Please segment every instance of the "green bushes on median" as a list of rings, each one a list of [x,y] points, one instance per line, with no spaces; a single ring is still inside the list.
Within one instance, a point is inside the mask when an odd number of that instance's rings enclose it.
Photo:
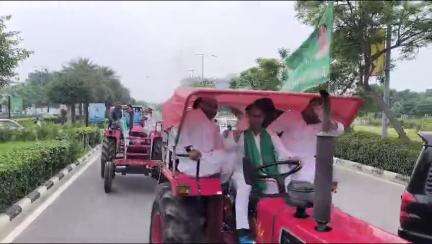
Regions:
[[[75,141],[82,142],[83,145],[88,145],[92,147],[100,143],[102,134],[100,129],[97,127],[76,127],[70,129],[69,133]]]
[[[60,170],[77,159],[82,150],[77,144],[71,141],[67,141],[63,140],[59,141],[51,140],[52,141],[37,142],[31,145],[14,149],[0,155],[0,211],[11,205],[12,203],[25,196]]]
[[[422,147],[422,144],[418,142],[405,143],[398,139],[392,138],[382,140],[379,135],[367,132],[351,132],[345,134],[338,138],[336,147],[335,156],[339,158],[345,159],[382,169],[405,175],[410,175]]]
[[[51,140],[52,139],[64,139],[69,137],[78,141],[83,142],[87,145],[93,146],[99,143],[101,134],[101,129],[97,127],[70,127],[47,123],[42,126],[27,127],[21,130],[8,130],[6,129],[0,130],[0,142],[21,141]]]

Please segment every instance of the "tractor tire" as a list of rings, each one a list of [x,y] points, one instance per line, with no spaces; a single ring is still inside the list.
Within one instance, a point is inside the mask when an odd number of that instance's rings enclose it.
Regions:
[[[152,243],[200,243],[205,242],[204,235],[203,237],[205,220],[204,215],[203,204],[197,197],[174,197],[170,189],[169,185],[162,184],[158,192],[152,208],[152,212],[150,233],[150,237],[149,241]]]
[[[111,192],[112,183],[114,172],[114,163],[111,161],[107,161],[104,168],[104,187],[105,193],[107,193]]]
[[[111,161],[114,159],[116,152],[114,151],[116,151],[115,147],[116,147],[114,139],[104,138],[101,155],[101,177],[104,178],[104,172],[105,164],[107,161]]]
[[[162,160],[162,149],[163,145],[162,138],[160,137],[158,137],[153,140],[152,151],[152,157],[150,157],[154,160]]]

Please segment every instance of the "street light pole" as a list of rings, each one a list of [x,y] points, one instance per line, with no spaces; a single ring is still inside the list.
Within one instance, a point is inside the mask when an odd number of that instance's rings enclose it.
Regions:
[[[201,70],[201,82],[204,82],[204,55],[206,54],[202,53],[198,53],[200,54],[195,54],[201,56],[201,67],[202,65]]]
[[[194,55],[197,55],[201,56],[201,67],[202,65],[201,70],[201,82],[204,82],[204,58],[205,54],[203,53],[199,53]],[[209,55],[216,58],[217,58],[217,56],[212,54],[213,55]]]

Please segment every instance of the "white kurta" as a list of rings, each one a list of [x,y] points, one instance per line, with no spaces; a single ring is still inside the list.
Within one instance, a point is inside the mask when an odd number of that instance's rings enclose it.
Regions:
[[[176,149],[176,154],[187,154],[185,147],[190,146],[194,149],[201,151],[200,168],[199,176],[208,176],[224,172],[222,172],[225,165],[230,164],[233,160],[234,154],[227,153],[224,149],[222,139],[217,126],[213,121],[210,121],[200,109],[195,109],[187,113],[180,132],[180,137]],[[188,158],[183,157],[179,157],[179,161],[178,170],[188,175],[196,176],[197,162]]]
[[[236,221],[236,229],[249,229],[248,214],[248,207],[250,194],[251,190],[251,186],[246,184],[244,177],[243,169],[244,147],[244,134],[242,133],[237,144],[236,150],[238,152],[233,174],[231,179],[235,188],[237,193],[235,201]],[[296,156],[286,149],[278,136],[270,132],[269,131],[275,150],[276,156],[276,160],[280,161],[287,160]],[[266,194],[273,194],[278,192],[277,184],[271,180],[267,182]],[[261,153],[260,142],[260,134],[254,135],[255,143],[260,154]],[[290,169],[286,166],[279,166],[279,172],[286,172]],[[227,140],[234,140],[231,132]],[[229,145],[233,145],[231,142]]]
[[[313,124],[307,125],[300,112],[292,111],[285,111],[279,118],[269,125],[268,129],[277,134],[282,133],[281,139],[285,147],[290,151],[296,155],[299,156],[302,162],[302,169],[291,177],[291,179],[306,181],[314,184],[315,170],[315,161],[317,137],[315,136],[322,130],[322,123]],[[343,133],[344,129],[343,125],[337,121],[337,129],[332,132],[336,135],[339,135]]]
[[[150,115],[151,116],[147,116],[147,118],[144,123],[144,131],[147,133],[149,133],[155,129],[156,123],[155,119]]]

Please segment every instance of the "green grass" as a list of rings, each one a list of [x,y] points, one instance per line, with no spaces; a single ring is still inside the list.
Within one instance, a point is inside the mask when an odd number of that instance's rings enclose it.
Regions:
[[[376,134],[381,135],[381,128],[380,126],[362,125],[355,125],[354,127],[354,131],[363,131],[370,132]],[[405,129],[405,133],[406,132],[408,137],[413,141],[421,142],[421,140],[419,136],[417,135],[417,131],[414,129]],[[394,128],[389,128],[388,130],[388,134],[390,138],[398,138],[398,135]]]
[[[10,151],[17,148],[22,148],[31,145],[35,143],[35,141],[12,141],[14,142],[10,142],[0,143],[0,154]]]

